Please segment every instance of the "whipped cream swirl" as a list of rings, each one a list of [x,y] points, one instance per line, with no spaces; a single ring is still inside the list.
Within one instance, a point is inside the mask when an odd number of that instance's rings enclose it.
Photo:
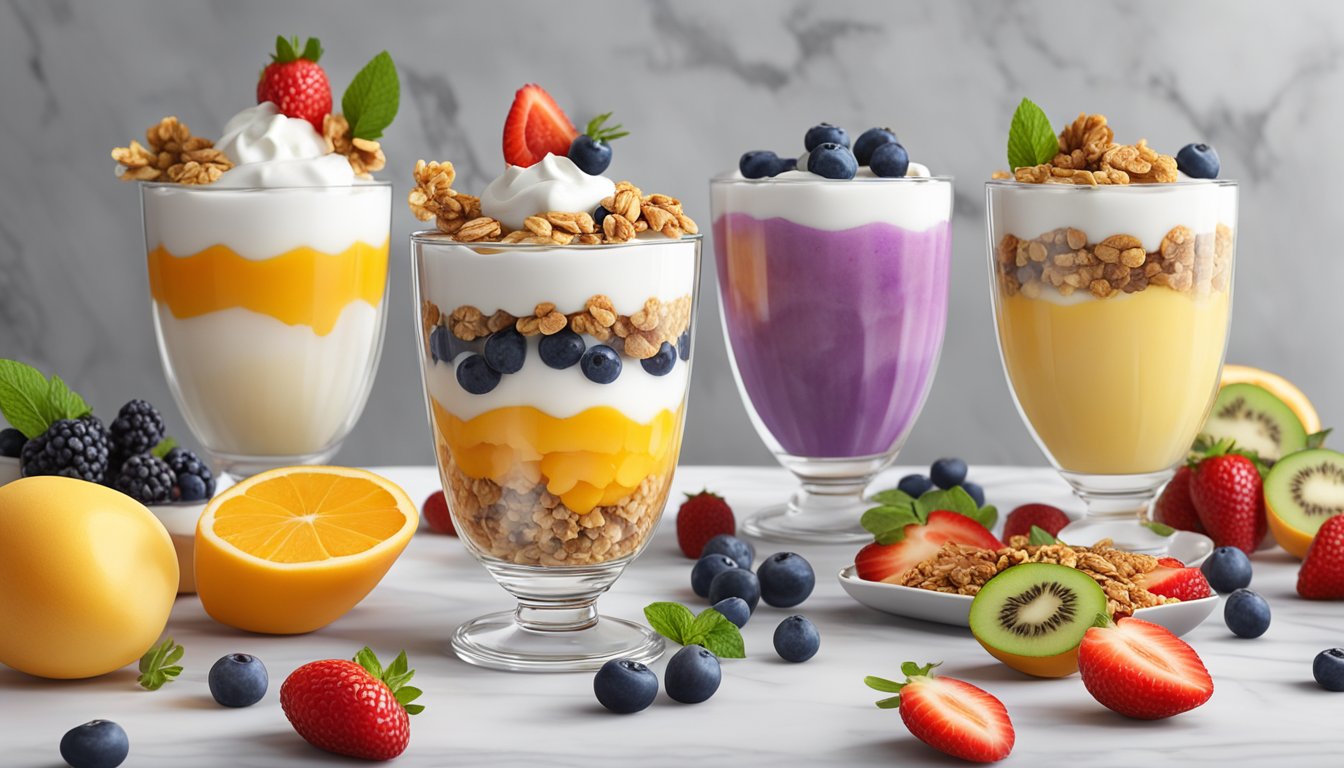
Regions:
[[[541,161],[529,167],[510,166],[487,186],[480,198],[482,213],[498,220],[511,230],[523,229],[526,217],[552,211],[576,212],[593,210],[604,198],[614,195],[615,183],[603,176],[591,176],[580,169],[569,158],[547,154]]]
[[[355,175],[344,156],[328,152],[323,138],[307,120],[289,117],[280,112],[276,105],[268,101],[240,111],[226,123],[223,135],[217,146],[234,164],[234,168],[224,173],[214,185],[218,187],[345,186],[355,183]]]

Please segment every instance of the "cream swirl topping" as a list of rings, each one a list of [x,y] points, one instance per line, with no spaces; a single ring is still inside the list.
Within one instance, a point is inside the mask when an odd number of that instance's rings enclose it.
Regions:
[[[335,186],[354,184],[355,176],[346,159],[340,155],[328,153],[325,141],[307,120],[285,116],[272,102],[263,102],[239,112],[226,123],[223,135],[217,146],[234,164],[234,168],[224,173],[214,186],[229,187]]]
[[[568,158],[548,154],[539,162],[529,167],[510,166],[487,186],[480,198],[482,213],[498,220],[511,230],[522,229],[527,217],[551,211],[575,212],[593,210],[603,198],[614,195],[615,183],[603,176],[591,176],[580,169]]]

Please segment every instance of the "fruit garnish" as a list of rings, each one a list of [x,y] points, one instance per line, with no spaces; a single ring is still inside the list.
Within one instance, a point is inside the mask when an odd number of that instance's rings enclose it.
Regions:
[[[962,486],[953,486],[945,490],[937,489],[926,491],[916,499],[899,489],[889,489],[872,495],[872,501],[879,505],[866,511],[860,521],[864,528],[875,534],[879,543],[889,543],[902,537],[897,531],[910,523],[924,523],[931,512],[941,510],[964,515],[987,529],[994,525],[998,515],[997,510],[993,505],[980,506]]]
[[[754,612],[761,599],[761,586],[758,576],[749,570],[738,568],[731,568],[715,575],[708,585],[708,599],[711,604],[716,603],[729,597],[738,597],[746,602],[750,610]]]
[[[1077,648],[1098,613],[1107,613],[1107,596],[1091,576],[1068,566],[1046,563],[1023,563],[1004,570],[986,583],[975,596],[970,608],[969,625],[973,635],[987,652],[1011,668],[1037,677],[1063,677],[1074,673],[1078,669]]]
[[[669,697],[676,701],[686,704],[700,703],[710,698],[717,690],[721,682],[722,672],[718,657],[712,652],[702,646],[690,645],[682,648],[670,659],[664,671],[664,686]]]
[[[1250,639],[1263,635],[1270,625],[1271,613],[1268,602],[1259,594],[1246,588],[1240,588],[1230,593],[1224,603],[1224,620],[1229,629],[1238,637]]]
[[[1190,485],[1194,471],[1188,466],[1177,467],[1176,472],[1153,504],[1153,517],[1155,521],[1179,530],[1206,533],[1190,496]]]
[[[767,604],[774,607],[791,607],[801,604],[812,592],[815,586],[815,573],[810,563],[800,555],[790,552],[781,552],[766,557],[759,566],[757,574],[761,590],[761,598]]]
[[[1200,569],[1186,566],[1178,560],[1170,558],[1159,559],[1159,568],[1135,578],[1149,591],[1154,594],[1184,601],[1206,598],[1213,594],[1208,582]]]
[[[1220,170],[1220,164],[1218,154],[1213,147],[1203,143],[1190,143],[1181,148],[1175,156],[1178,169],[1191,178],[1206,179],[1216,179]]]
[[[1013,116],[1007,143],[1007,156],[1010,169],[1014,170],[1020,167],[1033,167],[1050,161],[1060,150],[1059,140],[1047,116],[1041,108],[1027,98],[1023,98]]]
[[[178,677],[184,669],[178,663],[183,657],[186,649],[178,645],[169,637],[150,649],[141,657],[138,667],[140,674],[137,680],[141,687],[151,691],[159,690],[162,686]]]
[[[857,577],[865,580],[898,583],[905,572],[919,563],[934,556],[948,542],[994,550],[1004,546],[990,531],[968,516],[951,511],[939,510],[928,513],[922,522],[913,522],[897,528],[888,528],[889,521],[905,519],[901,516],[884,513],[880,516],[871,516],[872,510],[864,515],[865,527],[876,533],[876,541],[862,548],[856,556],[855,565]]]
[[[10,424],[30,440],[42,434],[56,421],[64,419],[77,419],[92,413],[92,409],[82,397],[73,391],[54,373],[49,379],[32,366],[14,360],[0,359],[0,412]]]
[[[604,172],[611,163],[612,152],[609,142],[630,134],[619,124],[608,126],[604,125],[613,113],[609,112],[597,116],[588,123],[583,134],[575,137],[567,151],[568,157],[585,173],[596,176]]]
[[[1267,531],[1266,515],[1261,476],[1254,460],[1234,450],[1232,441],[1224,440],[1211,448],[1195,467],[1190,486],[1191,499],[1202,525],[1217,546],[1235,546],[1249,555],[1256,550]]]
[[[737,626],[717,610],[709,607],[696,616],[686,606],[672,602],[654,602],[644,608],[644,614],[651,628],[670,640],[685,646],[700,645],[722,658],[745,658],[744,641]]]
[[[716,536],[724,534],[734,535],[736,531],[735,518],[730,507],[722,497],[707,490],[695,494],[687,493],[687,498],[679,507],[676,522],[676,532],[679,547],[685,556],[692,559],[700,558],[707,543]]]
[[[399,109],[399,77],[394,63],[387,51],[382,51],[366,64],[356,75],[343,94],[341,101],[342,114],[350,126],[351,138],[371,141],[381,138],[383,131],[394,121]],[[318,130],[323,130],[319,123]]]
[[[1054,536],[1064,527],[1070,523],[1068,516],[1061,510],[1051,505],[1039,503],[1029,503],[1018,506],[1006,518],[1001,537],[1005,542],[1019,535],[1030,535],[1032,527],[1037,527]]]
[[[165,431],[165,425],[162,417],[153,405],[142,399],[133,399],[121,407],[116,418],[107,425],[112,447],[127,457],[150,451],[162,441]]]
[[[1200,438],[1203,444],[1215,444],[1224,440],[1233,440],[1239,449],[1253,453],[1270,464],[1287,455],[1307,447],[1308,432],[1294,411],[1282,400],[1263,387],[1253,383],[1237,383],[1223,386],[1219,391],[1212,409],[1201,431]]]
[[[325,117],[331,112],[332,98],[330,86],[325,72],[318,62],[323,52],[320,42],[317,38],[309,38],[301,49],[297,37],[289,39],[277,35],[275,52],[271,56],[272,61],[262,71],[257,85],[256,96],[258,103],[270,101],[286,116],[307,120],[320,135]]]
[[[1325,522],[1344,512],[1344,454],[1328,449],[1309,449],[1292,454],[1278,461],[1265,476],[1263,484],[1268,526],[1280,546],[1298,558],[1305,558],[1314,538]]]
[[[503,152],[505,161],[510,165],[528,167],[540,161],[549,153],[560,157],[565,156],[578,133],[569,119],[550,95],[540,85],[528,84],[517,91],[504,126],[503,137]]]
[[[280,695],[282,709],[297,733],[314,746],[330,752],[370,760],[389,760],[404,752],[409,742],[409,716],[423,712],[424,706],[411,703],[423,692],[407,684],[413,676],[404,650],[384,669],[372,650],[366,646],[350,661],[333,659],[311,662],[296,669],[282,684]]]
[[[1220,593],[1227,593],[1250,585],[1253,574],[1252,565],[1247,555],[1239,549],[1232,547],[1217,547],[1199,567],[1212,589]]]
[[[1282,376],[1266,371],[1248,366],[1231,364],[1224,364],[1221,376],[1220,387],[1238,383],[1248,383],[1258,385],[1271,393],[1284,403],[1295,413],[1305,430],[1310,434],[1322,432],[1322,424],[1316,409],[1301,389]]]
[[[1163,719],[1195,708],[1206,702],[1213,693],[1213,681],[1198,655],[1191,646],[1161,626],[1130,617],[1113,621],[1101,613],[1097,625],[1087,631],[1079,648],[1079,670],[1086,688],[1097,701],[1120,714],[1139,719]]]
[[[432,532],[456,537],[457,534],[449,512],[444,491],[438,489],[427,498],[422,507],[422,517]]]
[[[968,761],[992,762],[1007,758],[1014,746],[1015,732],[1007,711],[1000,700],[974,685],[952,678],[932,676],[931,672],[941,662],[922,665],[907,661],[900,666],[907,680],[899,682],[873,676],[864,677],[865,685],[877,691],[896,694],[875,703],[880,709],[898,708],[905,725],[916,738],[939,751]]]
[[[1328,519],[1316,533],[1299,571],[1296,587],[1298,595],[1306,599],[1337,600],[1344,599],[1344,516],[1337,515]]]
[[[793,663],[802,663],[816,655],[820,646],[820,635],[815,625],[805,617],[800,615],[794,615],[786,618],[777,625],[772,637],[772,641],[777,654],[786,661]]]

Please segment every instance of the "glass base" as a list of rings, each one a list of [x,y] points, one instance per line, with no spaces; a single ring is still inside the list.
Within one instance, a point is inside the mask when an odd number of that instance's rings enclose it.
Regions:
[[[486,668],[524,672],[566,672],[595,670],[612,659],[629,659],[648,664],[662,656],[665,645],[663,638],[648,628],[630,621],[595,615],[591,624],[580,629],[540,630],[526,628],[520,624],[517,612],[501,612],[483,616],[463,624],[454,632],[451,643],[454,653],[465,662]]]
[[[1148,511],[1158,491],[1170,480],[1175,470],[1169,469],[1155,472],[1123,475],[1104,475],[1075,473],[1061,470],[1061,474],[1086,506],[1086,513],[1082,519],[1072,522],[1060,531],[1059,537],[1069,543],[1088,547],[1100,539],[1110,539],[1117,549],[1158,556],[1166,555],[1170,541],[1142,524],[1148,520]]]
[[[233,454],[211,451],[217,473],[226,473],[238,482],[257,474],[276,468],[303,465],[328,465],[342,445],[338,444],[322,452],[310,454],[278,456],[260,456]]]
[[[794,457],[786,454],[777,454],[777,460],[799,478],[802,487],[784,504],[768,507],[745,520],[742,527],[749,535],[775,541],[810,544],[851,544],[871,542],[872,534],[862,528],[859,522],[863,512],[872,506],[864,497],[864,492],[877,474],[894,460],[896,451],[889,454],[838,459]]]

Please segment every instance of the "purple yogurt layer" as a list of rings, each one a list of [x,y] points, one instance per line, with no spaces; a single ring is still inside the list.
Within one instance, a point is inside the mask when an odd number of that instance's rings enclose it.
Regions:
[[[728,213],[713,223],[722,309],[736,369],[756,414],[786,453],[798,457],[845,458],[884,454],[905,439],[928,391],[945,329],[948,297],[950,226],[945,220],[924,231],[911,231],[879,221],[840,231],[819,230],[781,218],[759,220],[745,213]]]

